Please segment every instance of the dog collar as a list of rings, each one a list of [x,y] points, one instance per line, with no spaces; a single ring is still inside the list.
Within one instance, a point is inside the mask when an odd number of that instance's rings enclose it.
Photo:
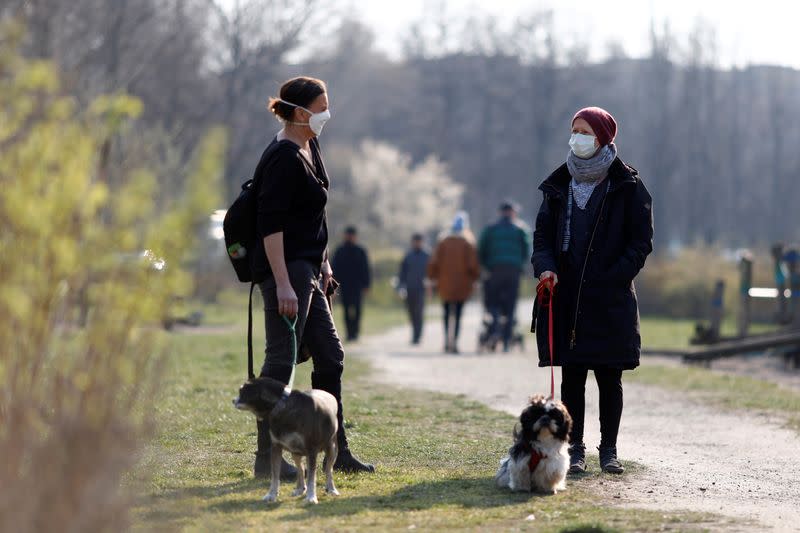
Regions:
[[[531,449],[531,453],[528,465],[529,471],[533,472],[541,461],[548,457],[540,453],[534,449]]]
[[[281,405],[289,398],[292,389],[286,388],[282,392],[280,400],[277,402],[276,406]]]

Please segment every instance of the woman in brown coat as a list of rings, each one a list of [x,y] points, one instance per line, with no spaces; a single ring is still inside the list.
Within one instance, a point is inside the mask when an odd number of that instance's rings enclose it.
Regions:
[[[439,242],[428,265],[428,277],[435,282],[444,307],[445,353],[458,353],[457,342],[460,329],[460,320],[464,302],[472,295],[474,283],[479,279],[480,270],[475,239],[469,228],[469,220],[466,212],[458,212],[455,218],[450,233]],[[454,321],[453,329],[449,327],[451,316]]]

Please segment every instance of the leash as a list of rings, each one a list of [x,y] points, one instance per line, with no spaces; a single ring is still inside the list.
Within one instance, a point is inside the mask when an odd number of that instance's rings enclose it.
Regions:
[[[285,388],[286,393],[291,392],[295,376],[297,356],[298,346],[297,348],[296,326],[298,318],[297,313],[292,320],[285,315],[281,315],[289,330],[292,341],[292,369],[289,381]]]
[[[537,300],[540,306],[548,309],[548,339],[550,356],[551,380],[551,398],[555,399],[554,392],[554,339],[553,316],[553,302],[555,294],[555,285],[552,278],[545,278],[538,283],[536,291],[537,293]]]
[[[296,334],[297,314],[293,319],[289,319],[286,315],[281,315],[289,330],[292,341],[292,370],[289,381],[286,387],[287,392],[292,390],[295,374],[298,350]],[[248,333],[247,337],[248,351],[248,379],[254,379],[253,358],[252,334],[253,324],[252,300],[255,283],[251,283],[249,296],[248,315]]]
[[[247,337],[248,351],[248,379],[251,380],[255,378],[253,367],[253,358],[252,335],[253,320],[252,305],[252,299],[255,282],[252,282],[250,288],[248,312],[248,333]]]

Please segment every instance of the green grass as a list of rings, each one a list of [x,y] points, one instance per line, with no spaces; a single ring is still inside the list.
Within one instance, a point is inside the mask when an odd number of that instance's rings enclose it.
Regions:
[[[193,311],[201,311],[203,315],[202,326],[229,326],[244,329],[247,323],[247,309],[249,285],[242,284],[240,289],[223,291],[219,297],[219,302],[215,304],[206,304],[199,302],[190,302],[181,305],[182,315],[187,315]],[[367,299],[362,312],[362,330],[365,335],[375,334],[395,326],[402,325],[408,322],[406,311],[399,300],[390,304],[379,304]],[[258,288],[254,292],[253,305],[256,329],[263,328],[263,303]],[[334,301],[334,316],[336,325],[343,328],[343,307],[338,303]]]
[[[689,366],[679,366],[675,367],[645,364],[627,377],[630,381],[659,386],[691,394],[704,400],[728,409],[745,409],[758,412],[764,412],[778,415],[787,421],[787,426],[800,433],[800,392],[780,387],[770,382],[752,378],[722,373],[707,369]]]
[[[643,316],[640,323],[643,348],[650,350],[665,349],[681,349],[690,347],[690,338],[694,335],[696,320],[667,318],[650,316]],[[734,319],[725,319],[721,326],[721,335],[727,336],[736,334],[736,324]],[[777,329],[776,325],[759,323],[751,326],[750,333],[755,334],[768,332]]]
[[[312,507],[290,497],[291,484],[283,484],[280,504],[266,505],[260,500],[267,489],[266,482],[253,480],[251,472],[255,442],[255,419],[232,408],[231,400],[244,377],[244,352],[241,334],[170,335],[171,346],[157,408],[158,434],[143,456],[140,472],[129,480],[129,485],[140,493],[134,515],[134,530],[374,531],[419,529],[482,530],[513,529],[537,531],[638,531],[711,529],[720,525],[717,517],[694,513],[667,513],[626,508],[615,497],[616,487],[642,472],[642,467],[627,463],[628,473],[618,478],[593,472],[570,482],[568,491],[551,497],[514,494],[494,488],[492,478],[498,461],[510,444],[510,432],[514,419],[459,396],[414,392],[377,385],[370,380],[367,362],[357,357],[349,358],[345,378],[345,405],[352,448],[362,457],[376,463],[379,471],[373,475],[335,475],[341,497],[333,499],[321,492],[320,506]],[[297,388],[308,388],[310,363],[299,366]]]
[[[406,310],[399,305],[395,306],[380,306],[367,303],[362,310],[362,320],[361,331],[362,335],[370,335],[380,333],[394,327],[405,325],[409,323]],[[334,304],[333,310],[335,323],[340,331],[344,329],[344,323],[343,306]]]

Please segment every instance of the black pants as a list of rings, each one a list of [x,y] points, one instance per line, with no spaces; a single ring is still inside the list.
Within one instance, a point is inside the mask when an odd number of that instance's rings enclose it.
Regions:
[[[343,292],[341,296],[345,320],[345,326],[348,340],[356,340],[360,332],[360,325],[362,310],[362,297],[361,293],[350,294]]]
[[[425,295],[425,290],[424,289],[411,289],[407,291],[406,306],[412,326],[412,342],[416,344],[420,341],[422,333],[424,317]]]
[[[484,286],[484,302],[486,309],[492,317],[492,323],[489,330],[490,335],[500,335],[506,348],[509,344],[513,333],[515,321],[515,313],[518,297],[521,271],[519,267],[510,265],[498,265],[492,268],[490,275]]]
[[[615,447],[623,408],[623,390],[621,380],[622,370],[610,368],[597,368],[593,370],[599,391],[599,412],[601,435],[600,447]],[[586,367],[562,366],[561,396],[564,403],[573,420],[573,424],[570,439],[571,443],[583,443],[585,410],[585,388],[588,372]]]
[[[457,342],[460,331],[460,323],[464,302],[462,301],[443,302],[444,316],[444,330],[446,343],[450,344],[450,320],[452,315],[454,323],[453,328],[452,345]]]
[[[287,266],[290,281],[298,299],[298,314],[295,334],[298,346],[302,343],[309,349],[313,364],[311,379],[312,388],[324,390],[332,394],[338,402],[339,444],[342,449],[347,447],[343,423],[343,408],[341,400],[341,379],[344,363],[344,350],[335,327],[328,302],[323,292],[319,269],[307,261],[291,261]],[[278,312],[277,287],[273,277],[259,285],[265,305],[266,357],[260,374],[288,384],[292,370],[292,339],[287,325]]]

